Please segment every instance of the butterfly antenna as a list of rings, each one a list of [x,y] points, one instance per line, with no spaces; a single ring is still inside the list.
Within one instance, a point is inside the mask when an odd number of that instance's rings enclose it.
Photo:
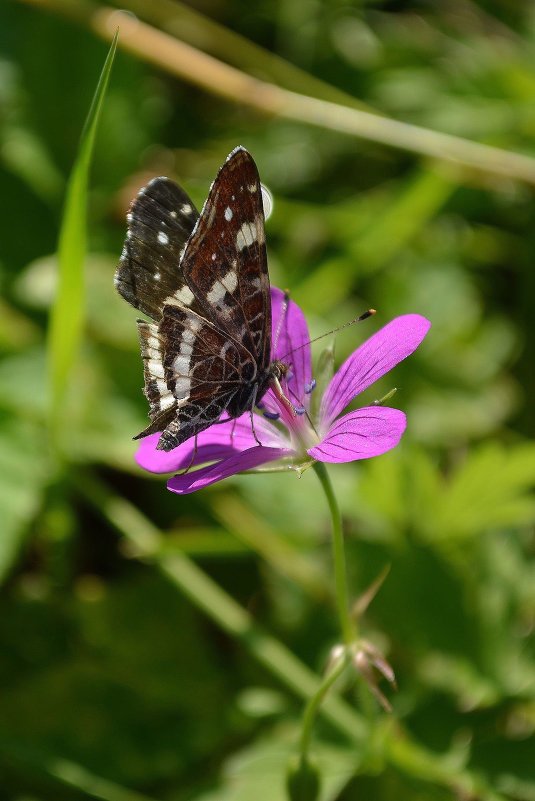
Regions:
[[[357,317],[327,332],[307,341],[298,347],[293,349],[280,358],[283,363],[286,357],[307,346],[315,342],[340,331],[359,322],[363,321],[376,314],[376,309],[371,308]]]

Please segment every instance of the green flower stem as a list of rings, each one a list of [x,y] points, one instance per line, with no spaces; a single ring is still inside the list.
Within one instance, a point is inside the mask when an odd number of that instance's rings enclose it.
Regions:
[[[341,514],[336,500],[331,482],[325,466],[322,462],[315,462],[313,467],[321,483],[327,499],[332,519],[332,542],[334,569],[336,598],[338,614],[343,641],[347,646],[356,641],[357,637],[357,630],[355,622],[350,615],[347,582],[345,551]]]
[[[301,760],[303,761],[307,759],[313,727],[317,714],[324,699],[328,691],[343,672],[349,661],[349,653],[348,649],[344,647],[342,651],[326,674],[322,683],[307,704],[303,716],[302,728],[299,747]]]

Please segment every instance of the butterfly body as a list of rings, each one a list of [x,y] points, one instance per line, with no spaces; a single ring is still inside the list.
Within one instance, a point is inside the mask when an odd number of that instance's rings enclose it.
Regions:
[[[260,179],[254,160],[241,146],[231,153],[215,179],[200,215],[184,191],[168,178],[155,178],[137,195],[127,216],[128,233],[115,278],[117,290],[130,304],[151,318],[152,322],[138,320],[145,384],[144,390],[150,405],[150,425],[135,438],[161,431],[157,449],[168,451],[215,423],[224,412],[232,419],[253,408],[270,386],[276,386],[285,369],[281,362],[271,362],[271,306]]]

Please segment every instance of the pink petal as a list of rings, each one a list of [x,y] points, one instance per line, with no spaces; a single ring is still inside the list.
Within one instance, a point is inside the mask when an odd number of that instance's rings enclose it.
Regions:
[[[305,385],[310,384],[312,376],[310,340],[308,328],[305,317],[299,306],[293,300],[287,300],[285,295],[279,288],[271,287],[272,313],[272,360],[279,360],[290,366],[290,377],[287,383],[288,397],[294,404],[308,405],[308,396],[305,392]],[[275,402],[270,399],[269,406],[270,411],[279,409],[276,405],[271,408]],[[270,398],[271,392],[265,395],[266,401]],[[284,389],[286,382],[282,381]]]
[[[308,450],[309,455],[318,461],[338,463],[373,457],[384,453],[397,445],[406,427],[406,418],[404,413],[396,409],[378,406],[361,408],[338,419],[328,432],[322,442]]]
[[[413,352],[419,345],[429,330],[431,323],[425,318],[416,314],[408,314],[394,319],[362,344],[344,363],[332,379],[322,400],[321,409],[322,427],[324,431],[353,399]]]
[[[169,452],[160,451],[156,449],[160,434],[149,435],[141,440],[135,458],[140,467],[154,473],[167,473],[217,460],[226,458],[238,452],[257,446],[252,430],[250,413],[246,413],[236,420],[227,419],[213,426],[197,435],[197,448],[195,454],[195,436]],[[254,414],[254,425],[256,434],[262,445],[278,447],[286,444],[278,430],[264,418]]]
[[[249,449],[233,455],[216,464],[191,472],[171,478],[167,485],[169,490],[178,494],[188,494],[235,474],[281,458],[293,455],[293,450],[286,448],[278,448],[258,446]]]

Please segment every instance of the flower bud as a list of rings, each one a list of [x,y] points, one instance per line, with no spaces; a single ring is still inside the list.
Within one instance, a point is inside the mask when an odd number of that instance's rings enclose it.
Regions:
[[[374,668],[396,690],[396,683],[394,670],[381,653],[373,644],[365,640],[361,640],[355,653],[353,659],[354,666],[364,679],[372,693],[387,712],[391,712],[392,708],[390,703],[384,694],[380,691],[374,672]]]

